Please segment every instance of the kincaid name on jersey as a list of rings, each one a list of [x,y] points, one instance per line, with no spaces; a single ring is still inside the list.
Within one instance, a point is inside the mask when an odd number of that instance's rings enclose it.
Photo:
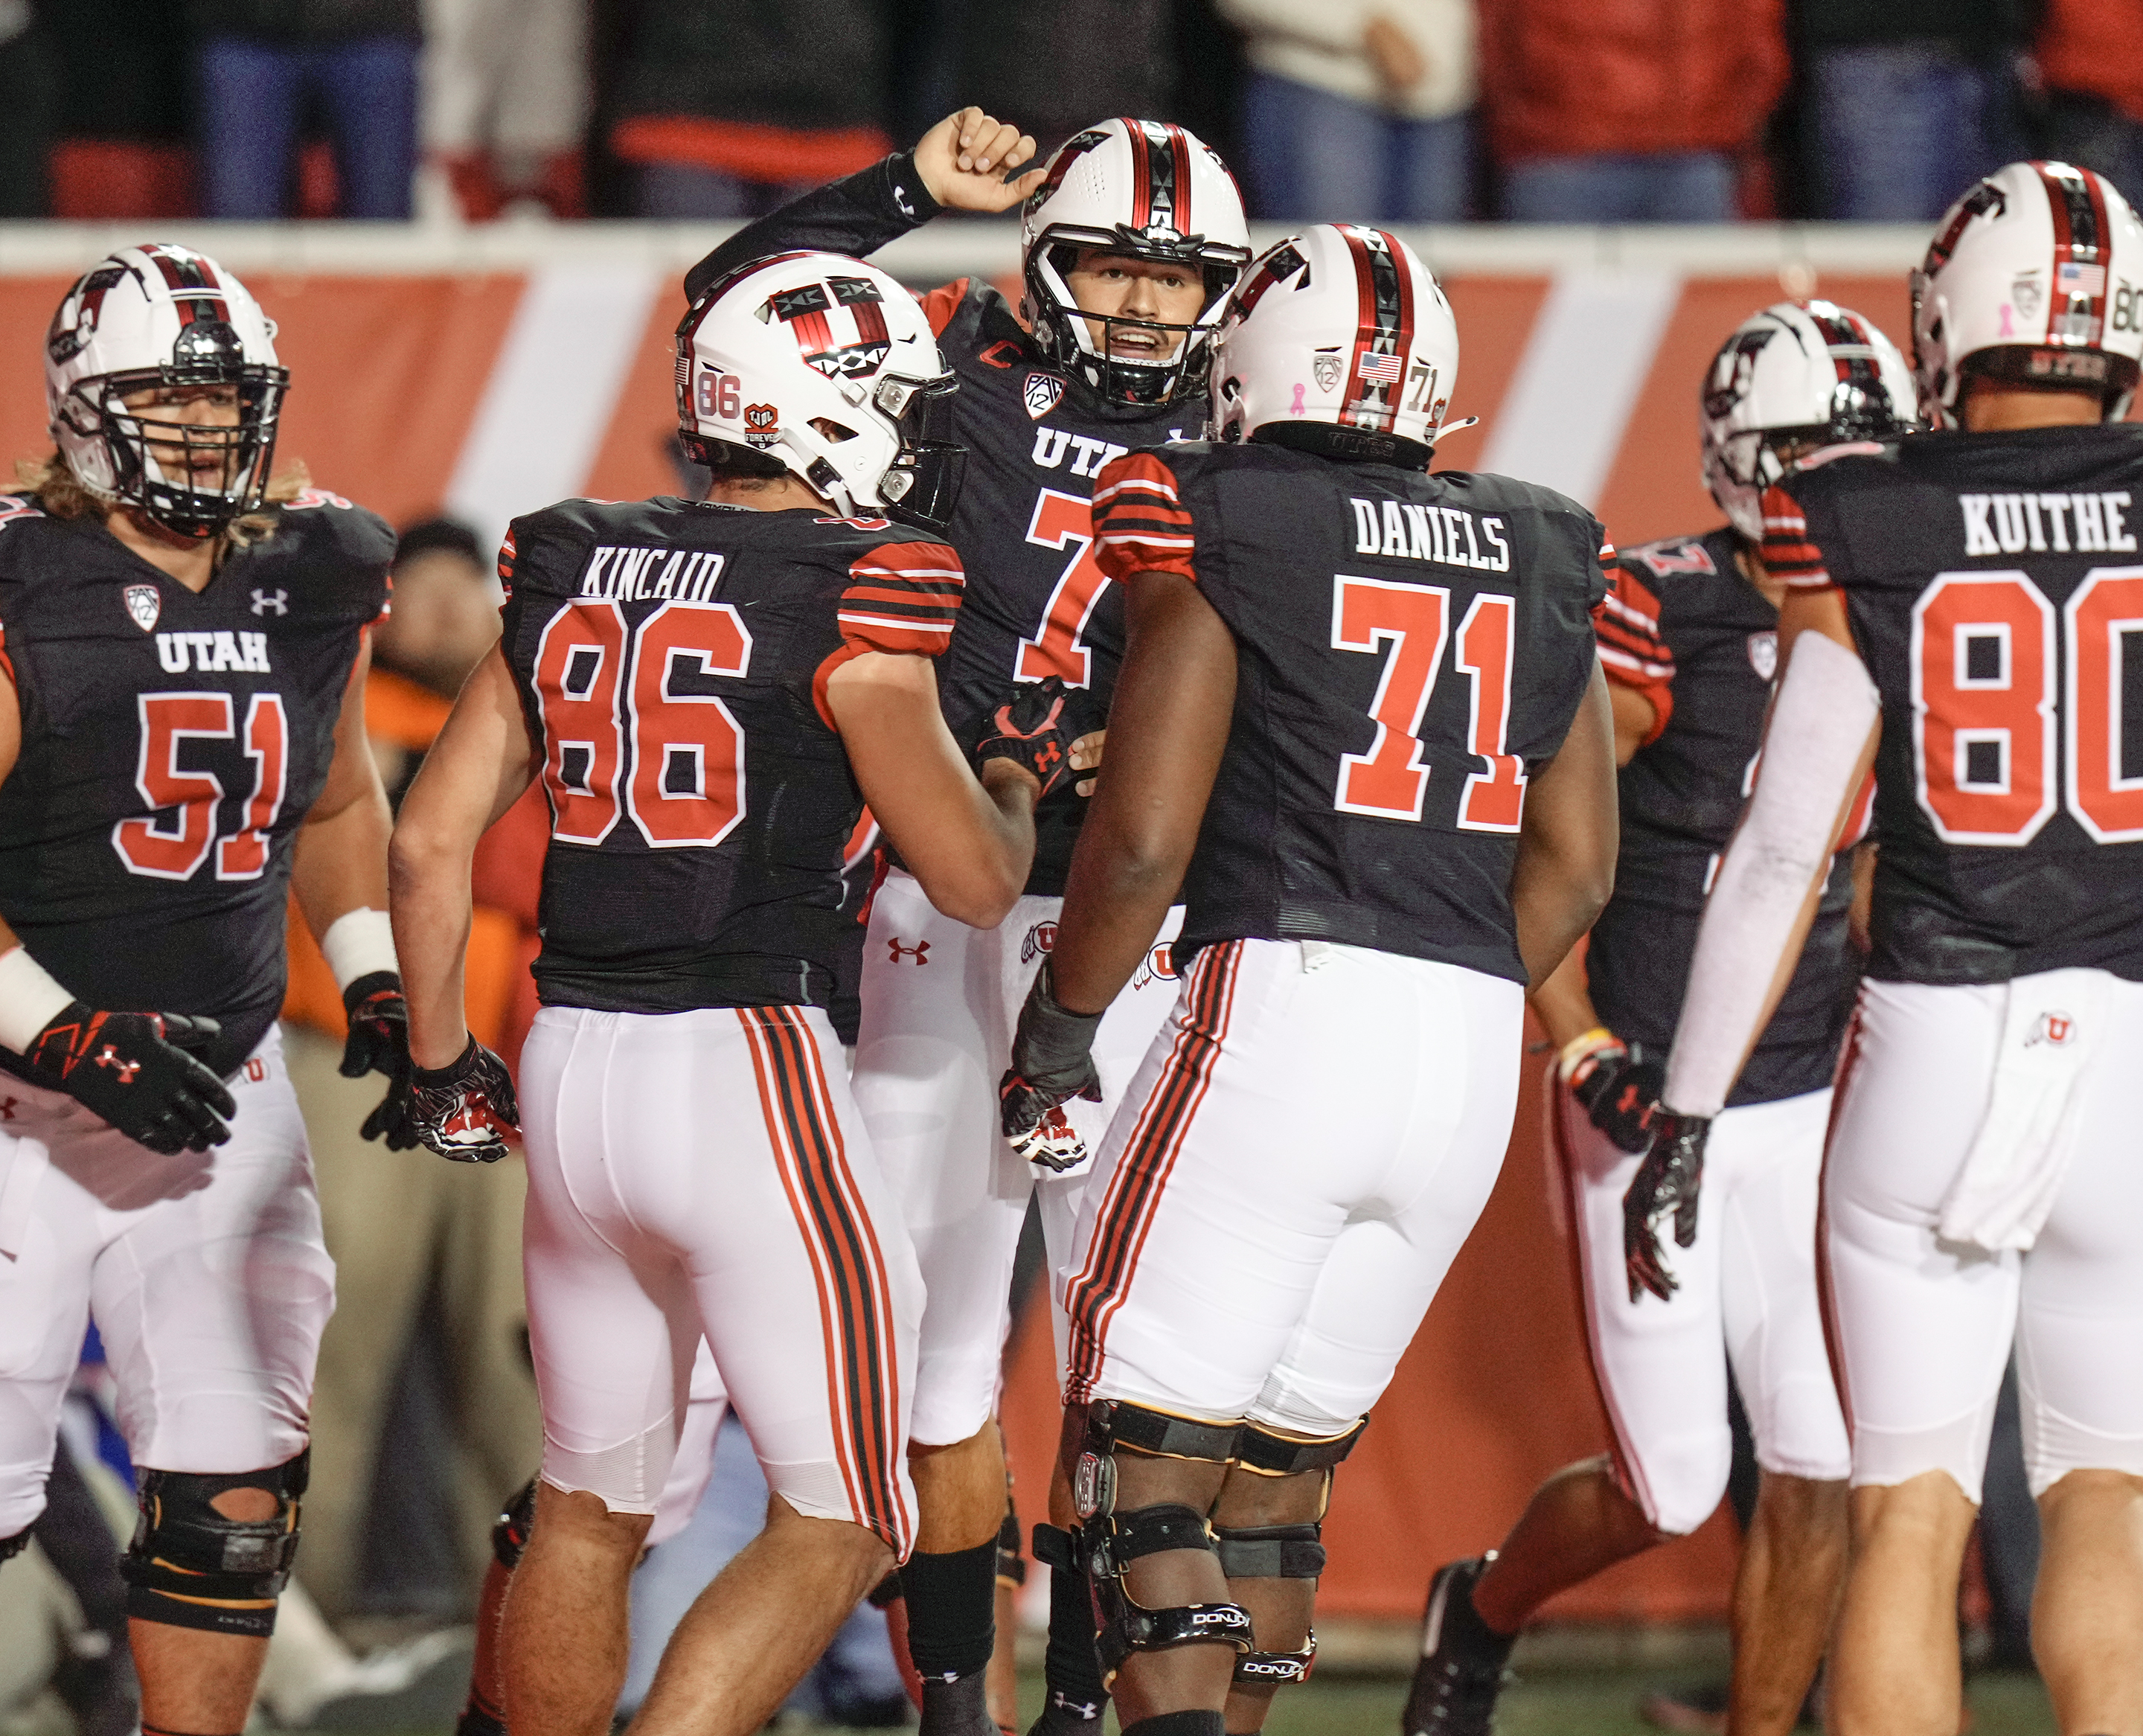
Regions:
[[[1235,937],[1314,939],[1373,947],[1524,982],[1507,893],[1529,771],[1557,751],[1595,666],[1591,611],[1605,591],[1601,526],[1578,505],[1552,492],[1506,477],[1338,463],[1269,444],[1195,445],[1131,454],[1104,473],[1097,524],[1102,565],[1113,574],[1172,571],[1194,581],[1236,636],[1239,663],[1234,724],[1188,877],[1179,966],[1204,944]]]
[[[1655,713],[1655,729],[1618,775],[1620,838],[1614,894],[1593,927],[1585,964],[1589,992],[1602,1021],[1621,1038],[1637,1041],[1662,1056],[1671,1045],[1707,893],[1750,790],[1777,667],[1777,609],[1737,568],[1738,536],[1724,527],[1702,537],[1672,539],[1621,551],[1609,574],[1614,588],[1596,625],[1607,679],[1645,695]],[[1850,860],[1840,853],[1794,974],[1728,1100],[1734,1105],[1774,1101],[1829,1086],[1849,1009],[1853,973],[1848,959]]]
[[[961,604],[960,563],[942,542],[879,519],[842,520],[803,510],[766,512],[668,497],[616,505],[575,500],[515,521],[501,560],[509,590],[502,647],[520,691],[553,819],[541,898],[542,948],[533,969],[546,1004],[660,1013],[723,1006],[829,1004],[856,921],[843,907],[844,852],[864,804],[825,705],[825,680],[844,660],[866,651],[942,654]]]
[[[2066,966],[2094,967],[2143,981],[2143,932],[2133,916],[2143,887],[2143,707],[2126,679],[2143,602],[2128,502],[2143,495],[2143,428],[2116,425],[1912,437],[1871,455],[1844,455],[1804,471],[1766,498],[1764,556],[1773,572],[1795,585],[1842,589],[1857,643],[1883,697],[1871,975],[1889,981],[1988,982]]]
[[[197,595],[138,559],[97,522],[54,520],[26,502],[0,500],[0,651],[15,682],[22,719],[22,750],[0,794],[0,912],[43,964],[92,1005],[212,1016],[223,1024],[222,1040],[204,1060],[220,1074],[234,1071],[276,1017],[285,996],[286,891],[292,839],[327,777],[341,703],[365,628],[384,612],[393,535],[380,518],[333,496],[310,491],[278,512],[273,536],[229,553],[211,583]]]

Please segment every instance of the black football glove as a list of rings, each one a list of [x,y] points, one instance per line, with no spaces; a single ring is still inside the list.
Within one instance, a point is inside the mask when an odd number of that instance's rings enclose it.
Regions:
[[[977,770],[992,759],[1008,758],[1035,776],[1042,786],[1037,802],[1071,774],[1070,746],[1081,733],[1072,699],[1061,679],[1052,675],[1037,683],[1021,683],[1010,700],[995,710],[973,754]]]
[[[1632,1155],[1645,1152],[1650,1142],[1646,1116],[1664,1085],[1665,1063],[1647,1055],[1639,1043],[1618,1041],[1596,1050],[1581,1059],[1567,1079],[1568,1088],[1586,1110],[1592,1124],[1620,1149]]]
[[[1668,1211],[1673,1212],[1675,1243],[1684,1249],[1693,1246],[1698,1233],[1698,1209],[1705,1145],[1711,1122],[1710,1117],[1680,1115],[1656,1105],[1651,1116],[1651,1142],[1623,1199],[1626,1272],[1632,1304],[1647,1290],[1664,1301],[1670,1298],[1679,1284],[1666,1269],[1658,1240],[1656,1220]]]
[[[363,1123],[360,1136],[369,1141],[384,1135],[389,1150],[407,1150],[419,1143],[411,1124],[410,1076],[413,1065],[408,1047],[408,1010],[398,972],[371,972],[353,981],[342,992],[348,1021],[348,1035],[339,1070],[342,1076],[356,1080],[376,1071],[389,1081],[387,1093]]]
[[[220,1079],[186,1051],[205,1046],[221,1036],[220,1026],[213,1019],[177,1015],[95,1011],[72,1002],[40,1031],[26,1055],[40,1077],[79,1101],[124,1135],[161,1155],[202,1150],[226,1143],[235,1102]]]
[[[1052,962],[1045,959],[1022,1009],[1012,1049],[1011,1066],[1000,1084],[1002,1127],[1015,1154],[1046,1171],[1057,1175],[1077,1168],[1090,1155],[1059,1105],[1075,1097],[1099,1102],[1101,1097],[1099,1078],[1090,1051],[1102,1015],[1075,1013],[1062,1006],[1054,998]]]
[[[505,1156],[508,1148],[504,1136],[518,1130],[517,1101],[509,1073],[500,1059],[471,1037],[461,1055],[446,1068],[433,1070],[412,1066],[410,1092],[410,1125],[417,1140],[436,1154],[455,1161],[489,1163]]]

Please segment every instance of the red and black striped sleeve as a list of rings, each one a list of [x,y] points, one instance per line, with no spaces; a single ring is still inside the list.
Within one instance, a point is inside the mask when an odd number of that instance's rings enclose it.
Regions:
[[[867,652],[938,656],[948,647],[963,591],[964,573],[957,553],[947,545],[924,542],[882,544],[853,560],[836,613],[842,644],[820,663],[814,679],[814,699],[819,713],[829,727],[834,724],[827,700],[828,681],[840,665]]]
[[[844,644],[855,650],[939,655],[948,647],[962,598],[964,575],[958,556],[951,547],[940,543],[917,542],[883,545],[856,558],[850,565],[850,581],[842,596],[838,614]]]
[[[1109,577],[1120,582],[1141,571],[1171,572],[1196,582],[1192,556],[1195,542],[1191,513],[1181,504],[1178,479],[1167,463],[1156,453],[1139,451],[1115,460],[1101,472],[1092,503],[1096,562]]]
[[[1656,595],[1626,564],[1608,564],[1606,568],[1611,587],[1594,616],[1596,642],[1603,672],[1611,681],[1642,695],[1652,705],[1656,722],[1644,739],[1646,745],[1663,733],[1671,715],[1675,665],[1660,628],[1660,606]]]
[[[512,597],[517,551],[514,535],[509,527],[499,549],[497,562],[497,573],[505,599],[510,601]]]
[[[1769,575],[1794,589],[1820,589],[1832,585],[1823,552],[1810,539],[1803,508],[1783,486],[1774,485],[1765,491],[1762,499],[1764,535],[1759,555]]]

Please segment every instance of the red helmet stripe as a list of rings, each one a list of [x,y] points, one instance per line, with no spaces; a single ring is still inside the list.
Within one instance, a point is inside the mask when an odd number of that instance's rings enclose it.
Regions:
[[[2096,347],[2103,342],[2106,299],[2106,265],[2110,236],[2102,189],[2093,172],[2057,163],[2034,163],[2047,198],[2053,232],[2052,271],[2048,287],[2049,344],[2077,342],[2074,338],[2058,334],[2058,323],[2071,313],[2074,297],[2087,297],[2088,324],[2081,343],[2083,347]]]
[[[1166,126],[1173,166],[1174,227],[1185,235],[1194,233],[1191,219],[1192,154],[1189,139],[1181,127],[1172,123]]]
[[[1132,153],[1131,176],[1133,205],[1130,227],[1136,231],[1143,231],[1151,222],[1152,205],[1152,169],[1149,144],[1143,123],[1129,118],[1124,123]]]
[[[1388,233],[1344,225],[1339,227],[1352,255],[1358,293],[1358,332],[1350,359],[1348,393],[1339,414],[1342,423],[1381,432],[1392,431],[1403,388],[1404,368],[1413,344],[1414,319],[1413,289],[1397,240]],[[1363,239],[1373,234],[1383,245],[1374,250]]]

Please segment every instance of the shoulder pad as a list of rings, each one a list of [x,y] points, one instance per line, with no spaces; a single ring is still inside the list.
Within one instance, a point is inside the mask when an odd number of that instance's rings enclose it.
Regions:
[[[339,496],[310,487],[276,510],[276,533],[258,546],[264,554],[299,549],[314,558],[341,558],[362,567],[384,566],[393,558],[397,540],[395,533],[383,517]]]

